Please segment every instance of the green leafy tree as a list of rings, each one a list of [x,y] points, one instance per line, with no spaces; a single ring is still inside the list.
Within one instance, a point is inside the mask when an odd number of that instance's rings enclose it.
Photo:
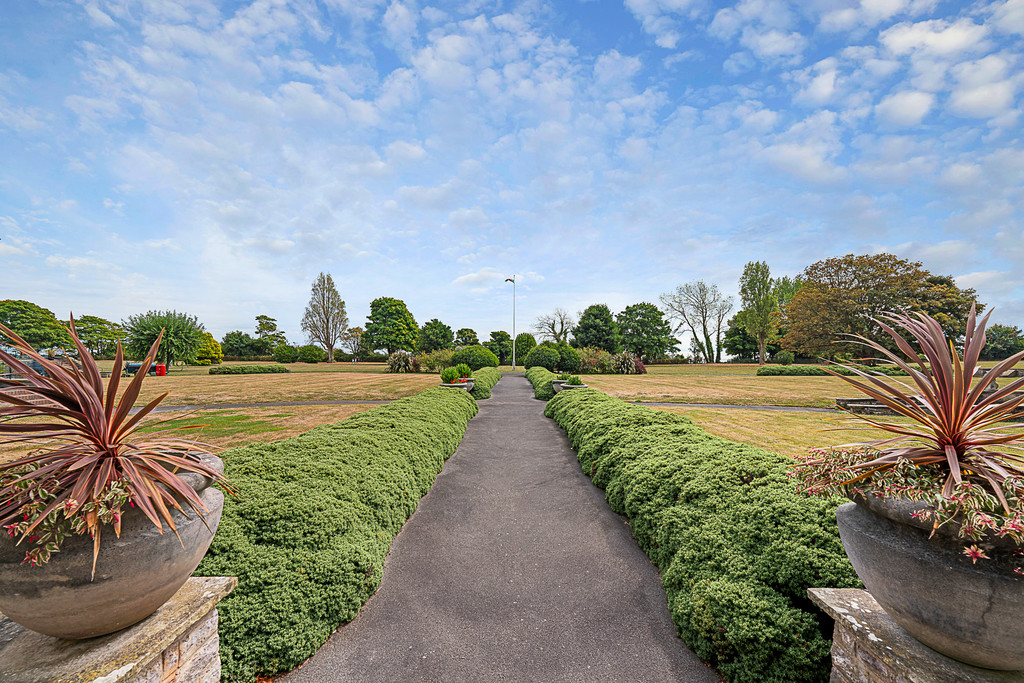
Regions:
[[[744,327],[738,322],[738,314],[730,318],[723,339],[723,349],[727,354],[746,360],[757,361],[759,352],[757,340],[748,334]],[[769,358],[774,358],[781,348],[777,341],[766,344],[766,350]]]
[[[235,357],[248,358],[271,355],[273,347],[267,339],[254,338],[247,333],[236,330],[228,333],[222,338],[221,347],[224,355]]]
[[[117,342],[125,340],[125,330],[118,324],[96,316],[85,315],[75,320],[75,326],[80,339],[93,356],[97,358],[113,356],[116,352]]]
[[[476,332],[470,328],[460,328],[456,334],[455,343],[454,341],[456,347],[472,346],[479,345],[479,340]]]
[[[36,349],[63,348],[67,349],[71,347],[70,336],[63,324],[59,322],[50,310],[24,300],[2,300],[0,304],[0,322],[8,327]],[[0,334],[0,340],[6,339]]]
[[[326,350],[328,363],[334,362],[334,350],[348,326],[348,321],[344,302],[339,295],[331,275],[321,272],[313,283],[311,295],[301,322],[301,328],[311,340]]]
[[[518,362],[526,357],[530,350],[532,350],[537,344],[535,337],[532,334],[525,332],[518,334],[515,339],[515,356]]]
[[[677,347],[677,340],[673,337],[671,325],[665,320],[663,312],[651,303],[641,302],[626,307],[616,318],[624,349],[646,362],[663,357],[670,351]]]
[[[608,306],[604,304],[596,304],[590,306],[583,311],[576,326],[572,329],[573,339],[572,345],[578,348],[588,347],[601,349],[613,354],[618,353],[622,350],[622,342],[618,326]]]
[[[454,347],[454,335],[451,328],[436,318],[425,323],[419,332],[418,349],[421,352],[430,352],[442,349],[450,349]]]
[[[398,350],[414,351],[417,345],[419,328],[415,320],[403,301],[388,297],[381,297],[371,302],[367,325],[362,336],[366,347],[372,349],[385,349],[389,355]]]
[[[279,329],[276,320],[266,315],[259,315],[255,317],[256,325],[255,333],[258,338],[267,340],[271,349],[281,344],[287,344],[285,332]]]
[[[980,357],[986,360],[1002,360],[1024,350],[1024,336],[1018,327],[998,324],[993,324],[986,329],[986,343]]]
[[[500,330],[490,332],[490,340],[482,344],[497,356],[501,365],[507,365],[511,362],[512,346],[512,339],[510,333]]]
[[[895,342],[872,320],[882,313],[916,311],[943,317],[942,325],[949,331],[961,329],[975,293],[972,289],[960,290],[948,276],[935,276],[923,268],[922,264],[884,253],[871,255],[849,255],[822,260],[808,266],[803,273],[803,285],[786,308],[787,331],[782,346],[803,356],[834,357],[838,354],[850,354],[857,358],[867,353],[863,346],[847,341],[843,334],[859,334],[896,352]],[[979,312],[985,307],[978,303]],[[964,320],[957,319],[962,313]]]
[[[203,343],[205,330],[196,317],[183,312],[171,311],[151,311],[130,316],[122,324],[126,333],[126,351],[136,358],[144,357],[163,329],[164,335],[157,356],[158,361],[170,366],[176,361],[194,364],[199,349]]]
[[[767,343],[777,335],[781,314],[778,307],[775,284],[771,276],[769,267],[765,261],[753,261],[746,264],[740,279],[740,295],[743,308],[737,317],[739,322],[750,336],[757,340],[759,364],[764,365],[767,359]]]
[[[669,318],[676,322],[676,332],[687,331],[692,335],[691,350],[697,349],[696,359],[709,363],[721,362],[722,338],[725,323],[733,307],[732,297],[723,295],[715,284],[709,284],[702,281],[695,281],[678,286],[675,292],[662,295],[660,300],[667,310]]]
[[[221,346],[210,332],[204,332],[204,340],[196,354],[196,360],[199,365],[214,365],[221,364],[223,360],[223,354]]]

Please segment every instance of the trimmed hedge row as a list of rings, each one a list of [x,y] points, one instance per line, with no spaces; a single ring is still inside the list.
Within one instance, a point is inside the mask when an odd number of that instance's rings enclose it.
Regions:
[[[792,365],[788,366],[776,365],[766,365],[760,367],[757,372],[757,376],[830,376],[823,367],[815,365]],[[908,376],[906,372],[894,366],[877,366],[873,367],[863,367],[864,370],[881,373],[890,376]],[[839,375],[852,376],[856,374],[845,368],[834,366],[828,367]]]
[[[684,417],[629,404],[592,389],[578,389],[557,394],[544,411],[565,429],[585,473],[604,491],[613,510],[628,516],[635,539],[660,571],[672,615],[681,636],[700,657],[716,665],[729,681],[828,681],[830,658],[830,622],[805,596],[808,587],[857,587],[861,586],[842,548],[834,514],[840,499],[827,501],[798,494],[786,474],[791,459],[753,447],[711,436]]]
[[[234,365],[230,366],[221,366],[211,367],[208,371],[210,375],[251,374],[280,373],[289,373],[290,369],[281,365]]]
[[[535,393],[535,398],[546,401],[552,398],[555,394],[552,386],[552,382],[556,377],[556,375],[540,365],[526,369],[525,376],[532,385]]]
[[[470,394],[474,399],[487,399],[491,397],[491,389],[502,377],[502,373],[494,367],[485,367],[473,372],[474,386]]]
[[[257,675],[293,669],[316,651],[340,624],[350,621],[380,584],[385,557],[393,540],[463,437],[467,423],[479,409],[467,393],[436,387],[333,424],[317,427],[295,438],[232,449],[223,455],[227,477],[238,490],[237,498],[227,497],[220,526],[211,547],[198,569],[197,575],[239,577],[238,588],[218,605],[224,681],[255,681]]]

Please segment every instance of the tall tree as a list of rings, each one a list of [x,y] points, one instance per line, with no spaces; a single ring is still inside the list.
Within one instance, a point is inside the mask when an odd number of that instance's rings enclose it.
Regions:
[[[748,334],[757,340],[759,364],[764,365],[767,359],[766,346],[777,334],[781,315],[778,306],[775,284],[771,276],[769,267],[765,261],[755,261],[746,263],[739,282],[741,299],[743,307],[738,316],[738,320]]]
[[[415,351],[418,339],[418,325],[402,300],[388,297],[381,297],[371,302],[367,325],[363,334],[363,342],[367,348],[378,349],[386,349],[389,355],[398,350]]]
[[[678,341],[673,337],[671,325],[664,319],[664,313],[651,303],[642,302],[628,306],[616,316],[623,346],[626,350],[647,362],[664,356],[677,347]]]
[[[588,307],[582,312],[576,325],[572,330],[573,338],[572,345],[578,348],[588,347],[601,349],[613,354],[621,352],[622,342],[618,325],[615,321],[608,306],[604,304],[596,304]]]
[[[429,352],[441,349],[451,349],[454,345],[454,335],[452,329],[438,319],[434,318],[423,325],[419,332],[418,350],[422,352]]]
[[[109,357],[116,353],[116,346],[118,341],[123,341],[125,337],[125,332],[121,325],[96,316],[85,315],[75,320],[75,325],[79,338],[94,357],[99,358],[105,356]]]
[[[902,259],[889,253],[869,255],[849,255],[821,260],[807,267],[802,275],[804,283],[786,309],[787,332],[782,341],[784,347],[807,356],[834,357],[839,354],[864,355],[865,347],[846,340],[843,334],[859,334],[888,348],[896,350],[894,342],[872,319],[885,312],[921,311],[930,315],[943,315],[948,332],[961,329],[966,315],[975,293],[971,289],[961,290],[946,276],[937,277],[923,268],[921,263]],[[979,312],[985,307],[978,304]]]
[[[477,334],[472,328],[460,328],[456,334],[455,342],[455,346],[458,347],[478,345],[479,341]]]
[[[176,360],[194,365],[199,349],[205,340],[203,326],[194,315],[173,311],[150,311],[146,313],[129,316],[122,324],[126,332],[126,352],[135,358],[143,358],[163,329],[164,333],[156,359],[170,367]]]
[[[535,325],[535,329],[543,339],[548,339],[557,343],[566,342],[572,330],[576,323],[574,317],[567,311],[561,308],[557,308],[550,314],[538,316]]]
[[[344,302],[339,295],[331,275],[321,272],[313,283],[311,296],[301,322],[301,328],[311,340],[326,349],[328,363],[334,362],[333,352],[348,326],[348,321]]]
[[[728,354],[744,360],[757,361],[759,352],[757,340],[746,332],[739,322],[739,314],[735,314],[728,322],[723,338],[723,350]],[[770,342],[765,346],[769,358],[774,356],[781,348],[777,343]]]
[[[362,343],[363,327],[349,327],[340,339],[340,348],[350,354],[355,356],[359,354],[360,348]]]
[[[696,343],[696,347],[706,363],[721,362],[722,338],[724,324],[733,307],[732,297],[723,295],[715,284],[708,284],[702,281],[695,281],[678,286],[673,293],[661,295],[660,300],[667,310],[669,318],[676,322],[676,331],[689,331]]]
[[[518,363],[525,358],[529,351],[536,347],[537,343],[535,338],[531,333],[523,332],[517,335],[515,339],[515,355]]]
[[[506,365],[510,363],[512,352],[512,339],[510,334],[502,330],[490,332],[490,340],[482,344],[497,356],[501,365]]]
[[[8,327],[36,349],[63,348],[71,348],[71,340],[66,328],[57,319],[50,310],[24,300],[2,300],[0,304],[0,322]],[[0,335],[0,343],[6,338]]]
[[[271,349],[281,344],[287,343],[286,335],[284,331],[279,329],[277,323],[276,319],[263,314],[255,316],[256,326],[255,332],[258,338],[267,341]]]
[[[981,355],[984,360],[1002,360],[1024,350],[1024,335],[1018,327],[998,324],[993,324],[986,329],[986,343]]]

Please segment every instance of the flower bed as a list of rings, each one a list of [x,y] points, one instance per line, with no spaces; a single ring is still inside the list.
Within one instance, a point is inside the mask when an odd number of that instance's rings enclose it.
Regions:
[[[584,471],[605,493],[613,510],[628,517],[635,538],[660,571],[673,619],[681,636],[699,656],[715,665],[731,681],[828,681],[830,657],[830,622],[806,597],[807,587],[860,587],[843,550],[836,527],[835,510],[841,499],[818,499],[799,494],[786,472],[792,461],[783,456],[711,436],[683,417],[625,403],[590,388],[562,392],[547,404],[545,413],[565,429]]]
[[[314,653],[340,624],[350,621],[380,584],[385,557],[392,541],[463,437],[468,420],[477,412],[476,403],[464,392],[434,388],[283,441],[246,446],[223,453],[226,470],[239,495],[226,501],[218,533],[196,574],[210,576],[238,576],[238,588],[220,604],[220,634],[224,681],[255,681],[257,675],[292,669]]]

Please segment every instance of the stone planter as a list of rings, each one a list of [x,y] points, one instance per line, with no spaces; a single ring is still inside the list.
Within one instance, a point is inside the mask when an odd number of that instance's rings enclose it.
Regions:
[[[936,651],[963,662],[988,669],[1024,670],[1024,577],[1014,573],[1014,544],[1008,539],[993,538],[990,542],[978,543],[991,559],[974,563],[962,553],[965,539],[957,538],[955,529],[942,527],[930,540],[931,522],[914,520],[909,513],[928,507],[924,503],[868,496],[837,508],[837,520],[843,545],[858,575],[874,598],[895,621],[918,640]]]
[[[557,380],[552,380],[552,388],[555,393],[559,392],[565,387],[566,380],[559,380],[555,379]]]
[[[474,382],[472,380],[467,382],[443,383],[440,384],[441,387],[450,388],[461,389],[468,392],[472,390],[474,386]]]
[[[152,614],[177,592],[195,570],[211,543],[223,509],[223,493],[212,486],[209,477],[187,471],[180,476],[194,488],[210,512],[203,518],[192,512],[188,518],[177,510],[172,512],[178,535],[165,527],[163,535],[138,508],[130,508],[123,514],[121,534],[118,539],[112,527],[104,526],[95,575],[92,581],[93,543],[89,536],[69,536],[47,564],[35,568],[21,564],[27,549],[5,534],[0,540],[0,612],[26,628],[58,638],[79,639],[100,636],[131,626]],[[215,456],[202,454],[204,463],[223,472],[223,463]]]
[[[575,385],[568,384],[564,384],[562,388],[567,390],[571,389],[575,389],[588,388],[588,385],[585,384]]]

